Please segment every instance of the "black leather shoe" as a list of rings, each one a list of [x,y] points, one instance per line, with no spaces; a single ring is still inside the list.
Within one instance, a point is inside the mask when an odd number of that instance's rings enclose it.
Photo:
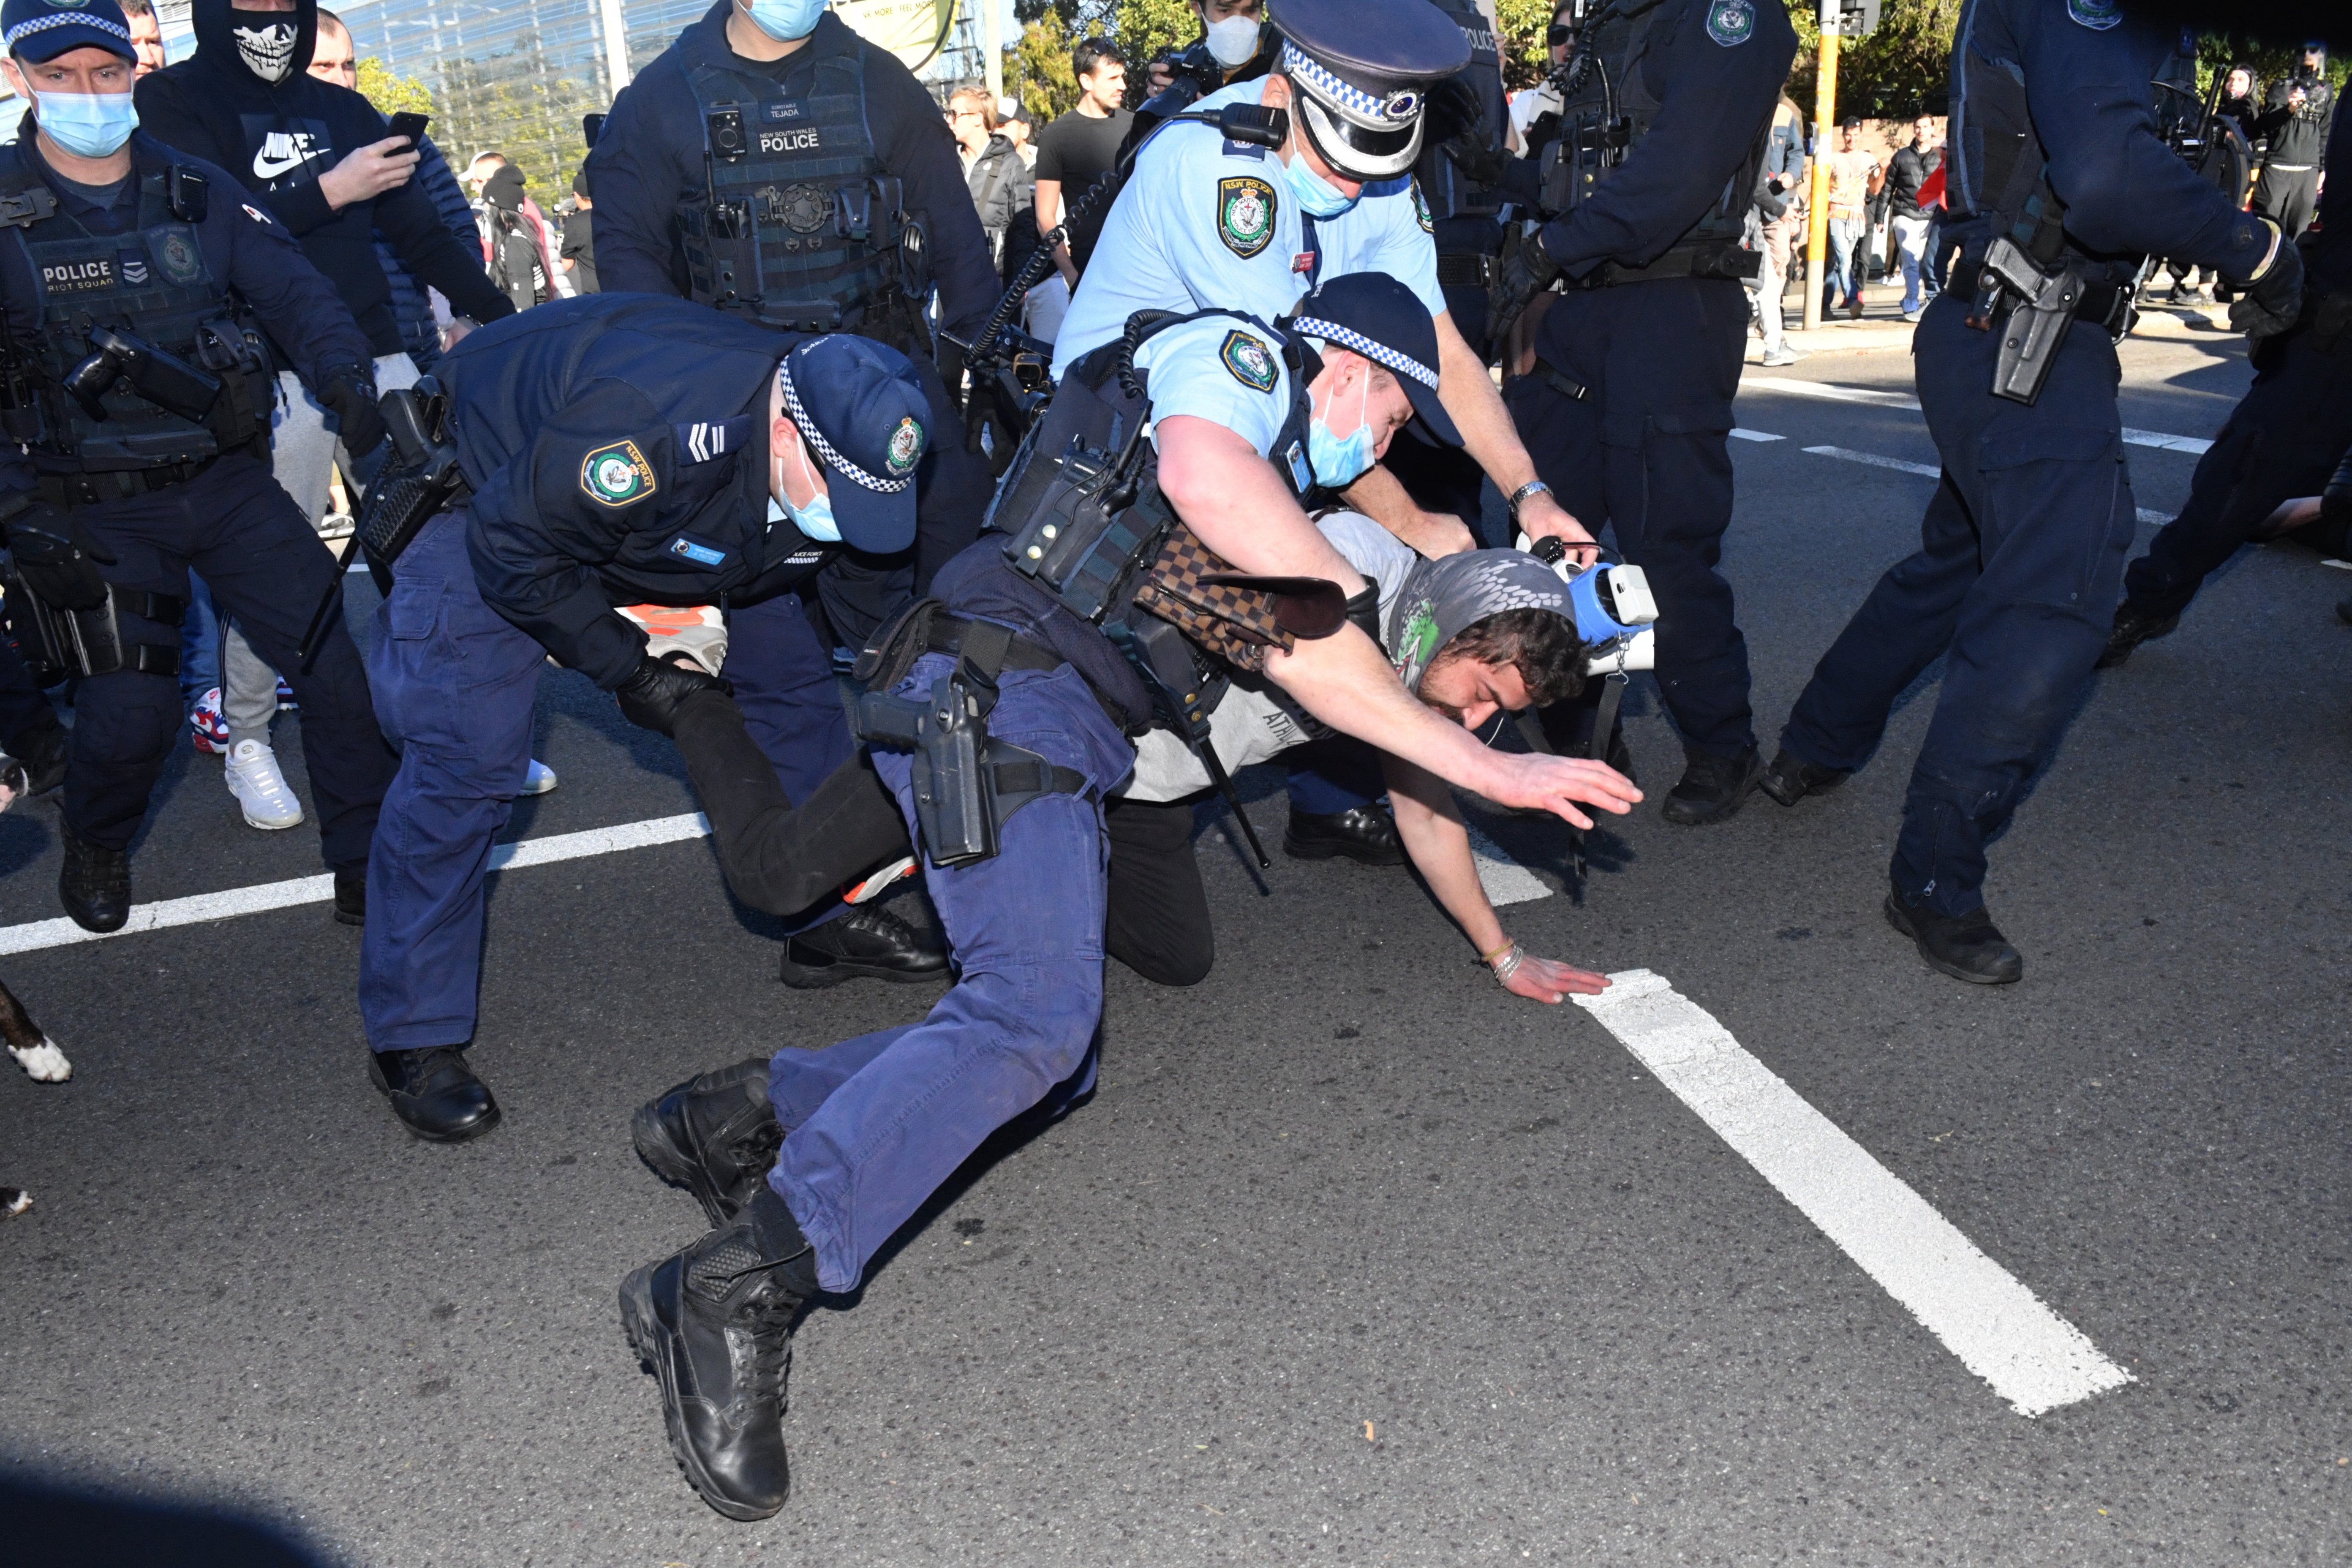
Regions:
[[[786,985],[802,989],[824,988],[862,976],[902,983],[933,982],[947,977],[949,957],[944,948],[929,945],[917,930],[884,909],[863,905],[848,915],[789,938],[785,947],[780,977]]]
[[[61,826],[64,858],[58,883],[59,899],[68,915],[83,929],[100,933],[117,931],[126,924],[131,906],[130,858],[126,851],[103,848],[79,840],[69,827]]]
[[[1820,767],[1806,762],[1782,747],[1759,780],[1761,789],[1782,806],[1793,806],[1806,795],[1825,794],[1836,789],[1852,775],[1849,771]]]
[[[1759,751],[1752,746],[1736,757],[1727,758],[1685,749],[1687,763],[1684,775],[1668,794],[1662,809],[1665,821],[1683,826],[1701,826],[1722,822],[1738,812],[1748,795],[1757,787],[1763,771]]]
[[[642,1160],[665,1181],[690,1189],[714,1226],[723,1226],[761,1190],[783,1137],[768,1096],[770,1060],[763,1056],[707,1073],[676,1086],[634,1113],[632,1141]]]
[[[2022,956],[2003,938],[1982,906],[1962,916],[1946,916],[1906,902],[1898,890],[1891,890],[1884,909],[1890,923],[1897,931],[1913,940],[1922,959],[1934,970],[1959,980],[1977,984],[2011,984],[2022,979]]]
[[[1387,805],[1378,803],[1330,814],[1309,814],[1292,808],[1283,843],[1287,857],[1316,860],[1346,858],[1369,866],[1384,867],[1403,865],[1406,857],[1391,815]]]
[[[793,1321],[802,1305],[818,1289],[814,1254],[781,1198],[764,1188],[740,1217],[671,1258],[631,1272],[619,1288],[620,1312],[631,1346],[661,1383],[668,1441],[686,1478],[709,1506],[729,1519],[749,1521],[771,1517],[782,1508],[789,1489],[789,1467],[782,1430]]]
[[[488,1132],[501,1121],[501,1111],[488,1088],[469,1070],[459,1047],[446,1046],[415,1049],[370,1053],[370,1077],[402,1122],[418,1138],[435,1142],[459,1143]]]
[[[2107,643],[2094,667],[2102,669],[2121,666],[2140,643],[2167,636],[2179,625],[2179,613],[2159,614],[2142,608],[2127,599],[2118,606]]]
[[[337,922],[357,927],[364,925],[366,908],[366,869],[363,864],[360,868],[337,870],[334,874],[333,917]]]

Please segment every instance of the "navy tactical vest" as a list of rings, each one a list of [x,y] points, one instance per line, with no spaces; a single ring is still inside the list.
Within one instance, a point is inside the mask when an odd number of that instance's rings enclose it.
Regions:
[[[1425,141],[1413,168],[1415,178],[1435,229],[1434,236],[1441,250],[1474,249],[1483,251],[1500,244],[1500,229],[1493,224],[1502,199],[1493,192],[1476,186],[1442,149]],[[1499,149],[1510,123],[1497,42],[1491,23],[1471,0],[1432,0],[1461,29],[1470,48],[1470,62],[1460,74],[1476,96],[1496,146]],[[1486,220],[1467,226],[1454,222],[1461,219]]]

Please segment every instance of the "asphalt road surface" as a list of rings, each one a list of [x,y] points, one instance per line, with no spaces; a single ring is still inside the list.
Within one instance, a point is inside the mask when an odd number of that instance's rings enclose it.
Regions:
[[[314,902],[88,943],[37,945],[19,929],[57,915],[55,814],[40,805],[0,820],[0,966],[74,1060],[61,1088],[0,1071],[0,1179],[32,1188],[37,1206],[0,1228],[0,1513],[80,1531],[89,1563],[134,1527],[187,1546],[231,1527],[278,1531],[312,1561],[374,1564],[1068,1564],[1578,1563],[2322,1563],[2352,1558],[2352,1351],[2347,1328],[2346,791],[2352,635],[2331,613],[2352,576],[2275,546],[2242,556],[2171,636],[2102,679],[1994,859],[1991,908],[2029,963],[2022,985],[1979,991],[1930,973],[1880,917],[1889,837],[1935,689],[1914,692],[1874,764],[1832,798],[1680,830],[1655,814],[1680,765],[1674,734],[1638,686],[1629,734],[1652,803],[1598,839],[1591,886],[1562,893],[1560,835],[1518,819],[1486,826],[1546,893],[1503,910],[1530,948],[1613,972],[1649,970],[1714,1019],[1879,1183],[1798,1206],[1809,1146],[1735,1145],[1591,1014],[1505,996],[1410,875],[1280,858],[1261,894],[1213,816],[1200,839],[1220,929],[1216,973],[1174,992],[1110,966],[1101,1092],[1060,1124],[983,1152],[877,1262],[861,1293],[805,1319],[791,1391],[795,1495],[772,1522],[727,1523],[682,1482],[614,1307],[623,1272],[692,1240],[699,1214],[632,1157],[630,1110],[696,1069],[913,1018],[932,993],[866,984],[806,995],[779,986],[772,930],[730,905],[699,838],[516,868],[496,880],[476,1065],[507,1108],[500,1131],[456,1150],[412,1142],[368,1086],[352,993],[358,939]],[[1736,442],[1740,508],[1728,540],[1767,747],[1813,661],[1882,569],[1909,550],[1931,480],[1809,447],[1932,466],[1903,354],[1878,353],[1748,375]],[[575,676],[548,672],[537,749],[563,786],[515,816],[530,840],[690,813],[679,763]],[[243,827],[212,760],[180,751],[135,865],[142,900],[223,892],[317,874],[314,834]],[[2130,449],[2139,505],[2168,515],[2248,375],[2237,339],[2193,331],[2126,346],[2125,424],[2188,442]],[[2053,1329],[2122,1384],[2028,1416],[1972,1366]],[[1856,1258],[1890,1240],[1872,1197],[1910,1193],[1961,1245],[1911,1247],[1905,1300]],[[2011,1314],[1954,1327],[1952,1284],[1972,1258],[2017,1289]],[[1280,836],[1279,780],[1247,780],[1261,833]]]

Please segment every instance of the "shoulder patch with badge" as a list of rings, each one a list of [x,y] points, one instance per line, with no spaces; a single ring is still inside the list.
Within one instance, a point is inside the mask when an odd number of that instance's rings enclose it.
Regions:
[[[924,428],[911,416],[903,416],[888,441],[886,453],[886,464],[894,478],[904,478],[914,469],[920,458],[924,445]]]
[[[1220,350],[1220,360],[1238,382],[1262,393],[1270,393],[1277,383],[1278,370],[1275,356],[1266,342],[1253,334],[1236,330],[1227,332]]]
[[[623,440],[590,451],[583,461],[580,483],[583,493],[599,504],[615,508],[631,504],[654,493],[657,487],[654,470],[634,441]]]
[[[1433,218],[1424,195],[1416,176],[1412,183],[1412,195],[1415,216],[1421,229],[1425,233],[1433,233]]]
[[[2068,0],[2067,10],[2071,19],[2087,28],[2102,31],[2115,27],[2122,20],[2118,0]]]
[[[1752,0],[1709,0],[1705,25],[1708,36],[1721,47],[1734,47],[1747,41],[1754,34],[1755,16]]]
[[[1274,236],[1278,204],[1275,190],[1267,181],[1255,176],[1231,176],[1219,180],[1218,235],[1226,247],[1244,259],[1253,258],[1265,250]]]

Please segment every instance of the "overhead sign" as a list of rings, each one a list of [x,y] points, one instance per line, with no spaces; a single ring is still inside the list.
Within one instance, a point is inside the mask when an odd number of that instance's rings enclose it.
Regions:
[[[911,69],[919,68],[938,53],[953,24],[956,0],[835,0],[830,8],[845,25],[871,43],[892,52]]]

